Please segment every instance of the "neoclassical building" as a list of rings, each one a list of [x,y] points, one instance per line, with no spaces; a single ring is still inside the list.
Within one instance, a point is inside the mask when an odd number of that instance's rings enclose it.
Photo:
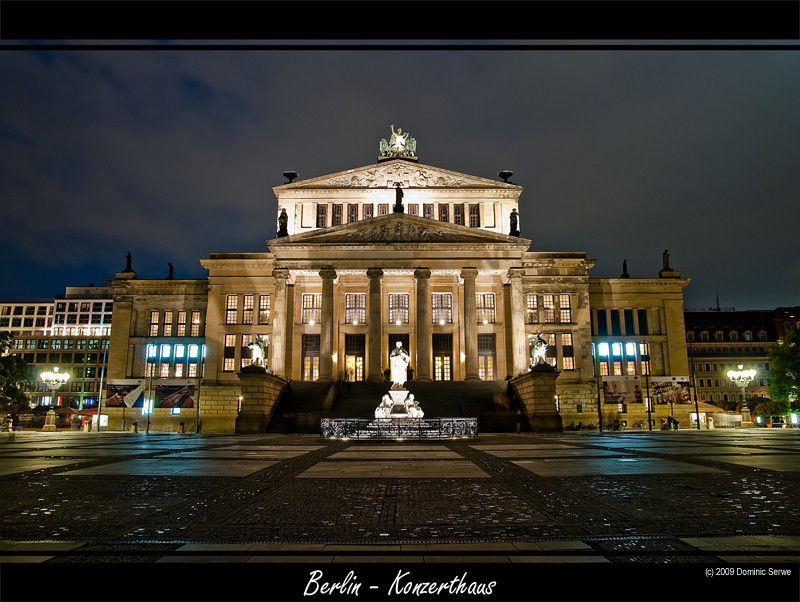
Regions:
[[[557,371],[557,406],[565,425],[620,421],[631,426],[645,417],[644,399],[608,397],[605,383],[620,379],[688,377],[683,311],[683,288],[688,284],[664,257],[663,269],[652,278],[593,279],[588,275],[595,261],[582,252],[548,252],[535,249],[525,232],[518,202],[524,188],[508,181],[512,173],[502,171],[496,181],[422,164],[401,143],[384,143],[376,164],[304,180],[287,171],[289,182],[273,189],[278,201],[277,233],[260,253],[213,253],[201,262],[209,277],[199,280],[139,279],[130,264],[109,283],[114,299],[113,329],[109,353],[109,386],[139,383],[157,401],[150,417],[154,429],[175,429],[180,420],[187,430],[201,420],[204,431],[234,431],[242,395],[241,371],[253,361],[249,345],[259,334],[267,340],[266,363],[277,382],[381,382],[389,365],[389,354],[399,340],[411,356],[409,375],[415,382],[441,383],[441,395],[448,395],[446,382],[479,380],[503,383],[528,372],[532,351],[540,337],[547,343],[544,360]],[[178,413],[152,393],[161,384],[169,392],[183,385],[195,388]],[[111,426],[137,415],[134,394],[119,408],[109,407]],[[679,409],[654,406],[654,418],[671,412],[686,422],[690,408],[684,403]]]

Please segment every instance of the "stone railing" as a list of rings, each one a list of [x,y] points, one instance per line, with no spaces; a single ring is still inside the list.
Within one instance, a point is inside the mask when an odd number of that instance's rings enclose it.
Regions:
[[[378,439],[436,439],[467,438],[478,437],[478,425],[477,418],[427,418],[417,419],[403,418],[379,419],[357,418],[322,418],[320,422],[320,432],[323,438]]]

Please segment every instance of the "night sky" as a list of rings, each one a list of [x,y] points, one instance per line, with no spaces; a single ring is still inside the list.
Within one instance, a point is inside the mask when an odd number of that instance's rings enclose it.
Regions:
[[[214,252],[260,252],[275,234],[277,207],[272,187],[286,183],[282,171],[296,170],[301,180],[375,163],[380,142],[395,124],[416,138],[420,163],[493,179],[505,168],[514,172],[511,181],[524,187],[520,205],[520,226],[533,251],[584,251],[597,261],[592,277],[619,277],[625,259],[632,277],[658,277],[664,249],[669,249],[671,266],[693,281],[685,290],[686,308],[721,307],[761,309],[800,304],[800,52],[781,50],[651,50],[640,47],[619,50],[467,50],[207,49],[203,50],[101,49],[16,49],[0,53],[0,189],[3,228],[0,240],[0,298],[53,297],[69,286],[102,285],[123,269],[128,251],[139,278],[164,278],[172,262],[176,278],[204,278],[199,260]]]

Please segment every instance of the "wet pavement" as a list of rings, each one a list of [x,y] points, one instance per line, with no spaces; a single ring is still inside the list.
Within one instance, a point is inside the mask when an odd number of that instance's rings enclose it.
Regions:
[[[475,439],[440,441],[338,441],[307,435],[222,435],[43,432],[0,433],[0,559],[7,574],[12,566],[98,562],[159,565],[219,563],[325,565],[369,563],[496,565],[537,565],[724,564],[759,563],[797,568],[800,557],[800,429],[719,429],[715,431],[644,431],[543,434],[484,434]]]

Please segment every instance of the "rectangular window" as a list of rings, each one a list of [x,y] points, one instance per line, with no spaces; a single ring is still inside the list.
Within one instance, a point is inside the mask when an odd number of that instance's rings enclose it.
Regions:
[[[235,324],[237,323],[238,305],[238,295],[228,295],[226,303],[226,319],[225,323],[229,325]]]
[[[313,381],[319,378],[320,341],[320,335],[312,335],[304,334],[302,337],[302,355],[303,359],[302,374],[302,380],[307,381]]]
[[[389,206],[388,204],[380,203],[382,204],[378,204],[378,216],[381,216],[388,215],[389,211]]]
[[[611,310],[611,332],[612,336],[621,336],[621,328],[619,312],[618,310]]]
[[[496,319],[495,296],[493,293],[476,293],[476,308],[477,322],[485,324],[495,323]]]
[[[479,204],[469,204],[469,227],[478,228],[480,227],[480,217]]]
[[[633,310],[629,309],[624,309],[623,313],[625,328],[626,335],[630,336],[636,334],[634,327],[633,314]]]
[[[347,217],[347,222],[350,223],[358,221],[358,210],[359,208],[357,204],[348,204]]]
[[[242,369],[252,364],[252,350],[248,346],[253,340],[253,334],[243,334],[241,338],[241,348],[240,353],[241,361],[240,363]]]
[[[648,323],[647,316],[647,311],[644,309],[637,310],[638,314],[638,321],[639,335],[648,335],[649,333]]]
[[[345,324],[365,324],[365,304],[366,294],[345,294]]]
[[[223,360],[223,371],[229,372],[235,370],[236,335],[229,334],[224,337]]]
[[[574,354],[573,337],[573,333],[564,333],[561,335],[562,349],[562,364],[564,370],[574,370],[575,368]]]
[[[439,221],[444,222],[449,222],[449,206],[446,204],[439,204],[438,210],[439,216]]]
[[[542,295],[542,301],[544,313],[544,323],[550,324],[555,323],[555,296],[551,294]]]
[[[332,226],[340,226],[343,222],[343,205],[339,204],[334,204],[333,207],[332,222]]]
[[[389,323],[397,325],[409,323],[409,296],[406,292],[401,294],[389,294]]]
[[[302,295],[302,313],[301,320],[303,324],[310,324],[312,325],[320,322],[321,316],[321,308],[322,294],[311,294],[307,293]]]
[[[327,204],[317,204],[316,227],[319,228],[323,228],[327,227]]]
[[[452,379],[452,334],[448,333],[433,333],[432,338],[432,345],[434,369],[433,379],[439,381],[448,381]]]
[[[201,324],[200,311],[191,311],[191,336],[195,337],[200,336],[200,328]]]
[[[415,216],[419,216],[419,205],[417,204],[409,204],[407,205],[408,209],[408,214],[411,215]]]
[[[560,323],[567,324],[572,322],[571,305],[571,299],[569,294],[559,294]]]
[[[253,324],[254,302],[254,295],[250,294],[248,295],[243,295],[242,316],[242,324]]]
[[[434,205],[432,204],[423,204],[423,217],[429,219],[433,219],[434,215]]]
[[[149,336],[158,336],[159,320],[159,311],[151,311],[150,317]]]
[[[432,321],[436,324],[442,324],[452,323],[452,293],[434,293],[432,296]]]
[[[173,311],[164,311],[164,317],[163,336],[167,337],[172,336],[173,328]]]
[[[186,336],[186,325],[187,311],[179,311],[177,318],[177,336],[181,337]]]
[[[465,225],[464,214],[464,204],[455,204],[454,207],[454,224],[463,226]]]
[[[546,340],[547,348],[545,354],[545,361],[552,366],[556,368],[557,358],[556,337],[554,333],[546,333],[541,335]]]
[[[362,208],[363,219],[369,219],[373,218],[374,213],[374,209],[372,204],[364,204]]]
[[[270,295],[261,295],[259,299],[259,306],[258,325],[265,325],[269,324],[270,316]]]
[[[535,294],[526,294],[526,309],[527,315],[526,319],[528,324],[533,324],[538,323],[539,319],[538,312],[538,296]]]
[[[596,334],[600,336],[607,336],[608,334],[607,321],[606,312],[603,308],[599,310],[596,310],[597,322],[597,330]]]
[[[495,364],[495,344],[496,346],[495,334],[477,334],[478,360],[478,375],[481,380],[494,380],[497,378]]]

